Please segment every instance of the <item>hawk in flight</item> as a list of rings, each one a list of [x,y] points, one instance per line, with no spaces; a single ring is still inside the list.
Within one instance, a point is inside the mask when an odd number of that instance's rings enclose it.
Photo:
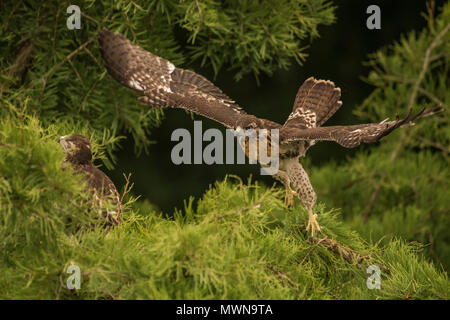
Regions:
[[[330,81],[309,78],[302,84],[297,93],[292,112],[283,125],[248,114],[231,99],[204,77],[193,72],[175,67],[172,63],[141,48],[119,34],[115,34],[104,28],[99,35],[100,48],[108,71],[112,77],[122,84],[142,94],[140,101],[153,107],[182,108],[212,119],[234,130],[247,129],[279,129],[279,153],[280,163],[278,173],[273,176],[285,185],[287,203],[292,202],[292,195],[296,194],[309,213],[307,231],[311,230],[312,236],[319,231],[320,227],[312,210],[316,200],[316,195],[308,177],[299,160],[315,142],[323,140],[334,141],[347,148],[357,147],[361,143],[375,142],[399,127],[410,123],[414,120],[438,112],[438,108],[427,109],[413,116],[410,111],[405,119],[393,121],[345,126],[335,126],[321,127],[339,108],[343,104],[340,100],[341,91]],[[248,149],[246,144],[244,148],[248,157]],[[268,145],[270,145],[270,137],[268,137]]]
[[[71,134],[73,135],[59,137],[58,141],[64,150],[65,152],[65,157],[64,162],[69,164],[74,168],[76,172],[82,174],[85,178],[89,190],[100,207],[104,206],[103,200],[108,200],[114,208],[112,209],[108,207],[99,211],[99,216],[106,219],[107,224],[111,225],[112,224],[116,225],[120,223],[121,219],[121,203],[118,192],[114,184],[106,174],[93,165],[92,160],[91,144],[87,138],[78,134]]]

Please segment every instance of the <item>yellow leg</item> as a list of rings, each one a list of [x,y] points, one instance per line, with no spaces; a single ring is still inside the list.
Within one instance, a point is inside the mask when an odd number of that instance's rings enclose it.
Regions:
[[[317,214],[314,214],[311,209],[308,210],[309,214],[309,218],[306,230],[308,233],[311,229],[311,235],[314,239],[315,234],[319,232],[320,232],[321,229],[317,221]]]
[[[298,197],[298,194],[293,190],[292,190],[290,186],[286,186],[285,201],[285,205],[288,207],[292,207],[294,204],[294,197]]]

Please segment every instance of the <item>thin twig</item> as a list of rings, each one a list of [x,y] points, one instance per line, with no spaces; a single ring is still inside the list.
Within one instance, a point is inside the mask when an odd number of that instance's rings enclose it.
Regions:
[[[203,22],[203,17],[200,5],[199,4],[198,0],[195,0],[196,6],[199,12],[200,21]]]
[[[286,281],[289,285],[293,287],[299,296],[301,296],[301,292],[298,286],[285,274],[280,271],[274,267],[268,264],[266,264],[266,267],[276,274],[277,276]]]
[[[81,15],[89,20],[90,20],[97,24],[97,30],[100,30],[100,25],[99,21],[98,21],[95,19],[86,14],[82,11],[81,10]]]
[[[425,53],[425,55],[423,65],[420,73],[415,84],[412,94],[411,94],[408,106],[408,111],[411,110],[415,100],[419,86],[423,79],[427,70],[430,60],[430,56],[431,52],[439,43],[442,37],[449,31],[450,27],[450,22],[435,38],[427,49]]]
[[[370,254],[363,254],[343,245],[335,240],[329,238],[325,236],[324,238],[319,239],[315,237],[311,240],[317,244],[311,249],[316,247],[317,245],[321,244],[332,251],[336,254],[340,256],[350,264],[356,263],[356,268],[360,268],[361,263],[366,259],[370,258]]]
[[[48,70],[40,79],[41,81],[46,82],[46,80],[52,71],[56,68],[64,64],[65,63],[76,54],[83,50],[88,45],[94,40],[96,39],[97,35],[98,34],[94,34],[94,35],[76,49],[73,51],[68,55],[61,61]]]
[[[449,154],[450,152],[450,148],[444,146],[438,143],[432,141],[423,137],[419,136],[415,136],[415,140],[416,139],[424,143],[440,150],[447,154]]]
[[[83,108],[87,100],[87,99],[90,95],[96,86],[100,79],[97,79],[93,84],[84,97],[82,103],[81,102],[79,109],[78,107],[77,113],[79,114],[80,112]]]
[[[446,107],[446,106],[443,101],[439,99],[430,92],[426,90],[419,86],[418,91],[421,93],[426,96],[431,100],[442,107]]]
[[[56,41],[57,35],[56,37],[57,31],[58,21],[60,13],[60,10],[62,6],[67,6],[67,3],[62,1],[58,7],[56,15],[55,20],[53,31],[52,48],[53,57],[55,55],[55,51]]]
[[[128,26],[133,36],[134,43],[138,42],[137,41],[137,38],[135,33],[131,25],[128,15],[125,13],[126,18]]]
[[[73,64],[71,60],[72,59],[68,59],[69,64],[70,64],[74,71],[77,77],[80,81],[83,86],[84,86],[84,82],[81,77],[81,76]]]
[[[354,179],[350,181],[346,184],[344,186],[340,186],[337,188],[333,188],[324,192],[318,192],[317,191],[318,195],[323,195],[337,192],[338,191],[346,190],[346,189],[350,188],[357,183],[363,180],[370,178],[374,176],[378,176],[380,174],[375,173],[375,174],[367,176],[361,176]]]
[[[422,67],[418,77],[415,82],[412,92],[409,99],[408,108],[408,113],[411,112],[414,103],[417,96],[417,94],[420,90],[420,85],[425,75],[429,65],[431,52],[439,43],[441,39],[450,29],[450,22],[434,39],[426,50]],[[370,198],[367,208],[363,216],[363,223],[367,222],[369,216],[373,208],[381,188],[381,183],[378,183]],[[407,130],[400,140],[396,147],[393,151],[390,157],[389,162],[393,162],[409,139],[411,134],[409,130]]]
[[[327,238],[326,237],[324,238],[323,238],[318,241],[316,241],[316,242],[309,250],[302,260],[300,264],[301,266],[305,261],[308,256],[309,258],[310,253],[323,241]]]
[[[101,64],[92,53],[86,46],[85,50],[91,57],[94,61],[99,67],[101,70],[102,72],[103,70],[103,68]]]
[[[272,38],[272,36],[268,29],[264,24],[258,16],[257,20],[263,28],[266,33],[266,35],[270,38]]]
[[[74,56],[76,54],[81,51],[95,39],[96,39],[97,35],[98,34],[95,34],[85,42],[76,49],[73,51],[61,61],[49,69],[39,80],[42,81],[43,85],[42,89],[36,101],[38,102],[42,96],[44,91],[45,91],[47,79],[53,70],[57,68],[65,63],[70,60],[70,58]],[[31,82],[30,87],[33,88],[35,84],[35,82]]]
[[[443,101],[439,99],[434,95],[430,92],[421,87],[418,87],[418,91],[426,96],[431,100],[437,104],[443,107],[447,107],[446,106]],[[411,83],[416,82],[412,79],[407,79],[400,77],[392,75],[384,75],[383,77],[384,79],[402,83]],[[430,62],[432,61],[430,58]]]
[[[20,78],[25,74],[30,62],[32,58],[32,53],[34,49],[34,46],[31,40],[26,40],[21,47],[13,64],[9,68],[9,74],[14,78]],[[8,83],[5,81],[0,88],[0,96],[3,95],[3,91],[8,88]]]
[[[9,26],[9,21],[18,7],[20,7],[22,4],[23,0],[22,0],[20,1],[16,4],[16,5],[11,11],[6,21],[6,22],[3,27],[3,32],[6,32]]]

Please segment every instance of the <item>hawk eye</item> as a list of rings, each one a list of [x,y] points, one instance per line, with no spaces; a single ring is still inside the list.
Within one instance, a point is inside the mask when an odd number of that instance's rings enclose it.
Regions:
[[[250,130],[255,128],[256,126],[257,125],[253,122],[251,123],[245,127],[245,130]]]

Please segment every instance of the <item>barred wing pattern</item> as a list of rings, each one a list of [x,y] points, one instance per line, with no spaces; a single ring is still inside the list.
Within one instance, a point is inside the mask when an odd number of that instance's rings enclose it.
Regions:
[[[112,77],[122,84],[143,94],[139,100],[151,106],[158,107],[172,107],[186,109],[221,123],[227,127],[235,129],[239,125],[242,129],[252,125],[254,129],[269,128],[280,128],[280,144],[291,144],[296,141],[309,141],[306,148],[313,144],[313,140],[325,140],[334,141],[349,149],[355,147],[362,143],[368,143],[377,141],[397,128],[410,123],[416,119],[439,112],[441,108],[433,108],[423,111],[412,117],[410,111],[405,119],[393,121],[384,121],[379,123],[342,126],[319,127],[337,111],[342,104],[340,100],[341,91],[329,80],[317,80],[311,77],[304,82],[297,92],[292,113],[282,127],[278,123],[246,114],[239,106],[212,83],[202,76],[190,71],[177,68],[170,62],[147,51],[136,45],[121,35],[103,29],[99,34],[100,49],[108,70]]]
[[[301,140],[323,140],[334,141],[347,148],[352,148],[356,147],[362,143],[370,143],[375,142],[387,135],[395,129],[399,127],[412,124],[414,120],[434,114],[441,111],[441,107],[435,107],[433,108],[425,109],[415,115],[411,115],[411,110],[403,120],[389,121],[386,120],[379,123],[363,124],[347,126],[335,126],[311,128],[305,130],[296,128],[287,128],[283,127],[280,131],[280,141],[282,144]]]
[[[318,127],[328,120],[339,108],[343,103],[339,100],[341,93],[340,88],[336,88],[333,82],[326,80],[317,80],[312,77],[310,77],[302,84],[297,93],[292,112],[285,123],[283,127],[297,128],[304,129]]]
[[[115,34],[104,28],[99,35],[99,39],[102,56],[106,62],[107,69],[111,76],[125,86],[144,94],[139,100],[151,106],[158,107],[176,107],[186,109],[217,121],[228,127],[233,127],[237,120],[247,115],[239,106],[212,83],[202,76],[191,71],[177,68],[170,62],[149,52],[134,44],[120,34]]]

